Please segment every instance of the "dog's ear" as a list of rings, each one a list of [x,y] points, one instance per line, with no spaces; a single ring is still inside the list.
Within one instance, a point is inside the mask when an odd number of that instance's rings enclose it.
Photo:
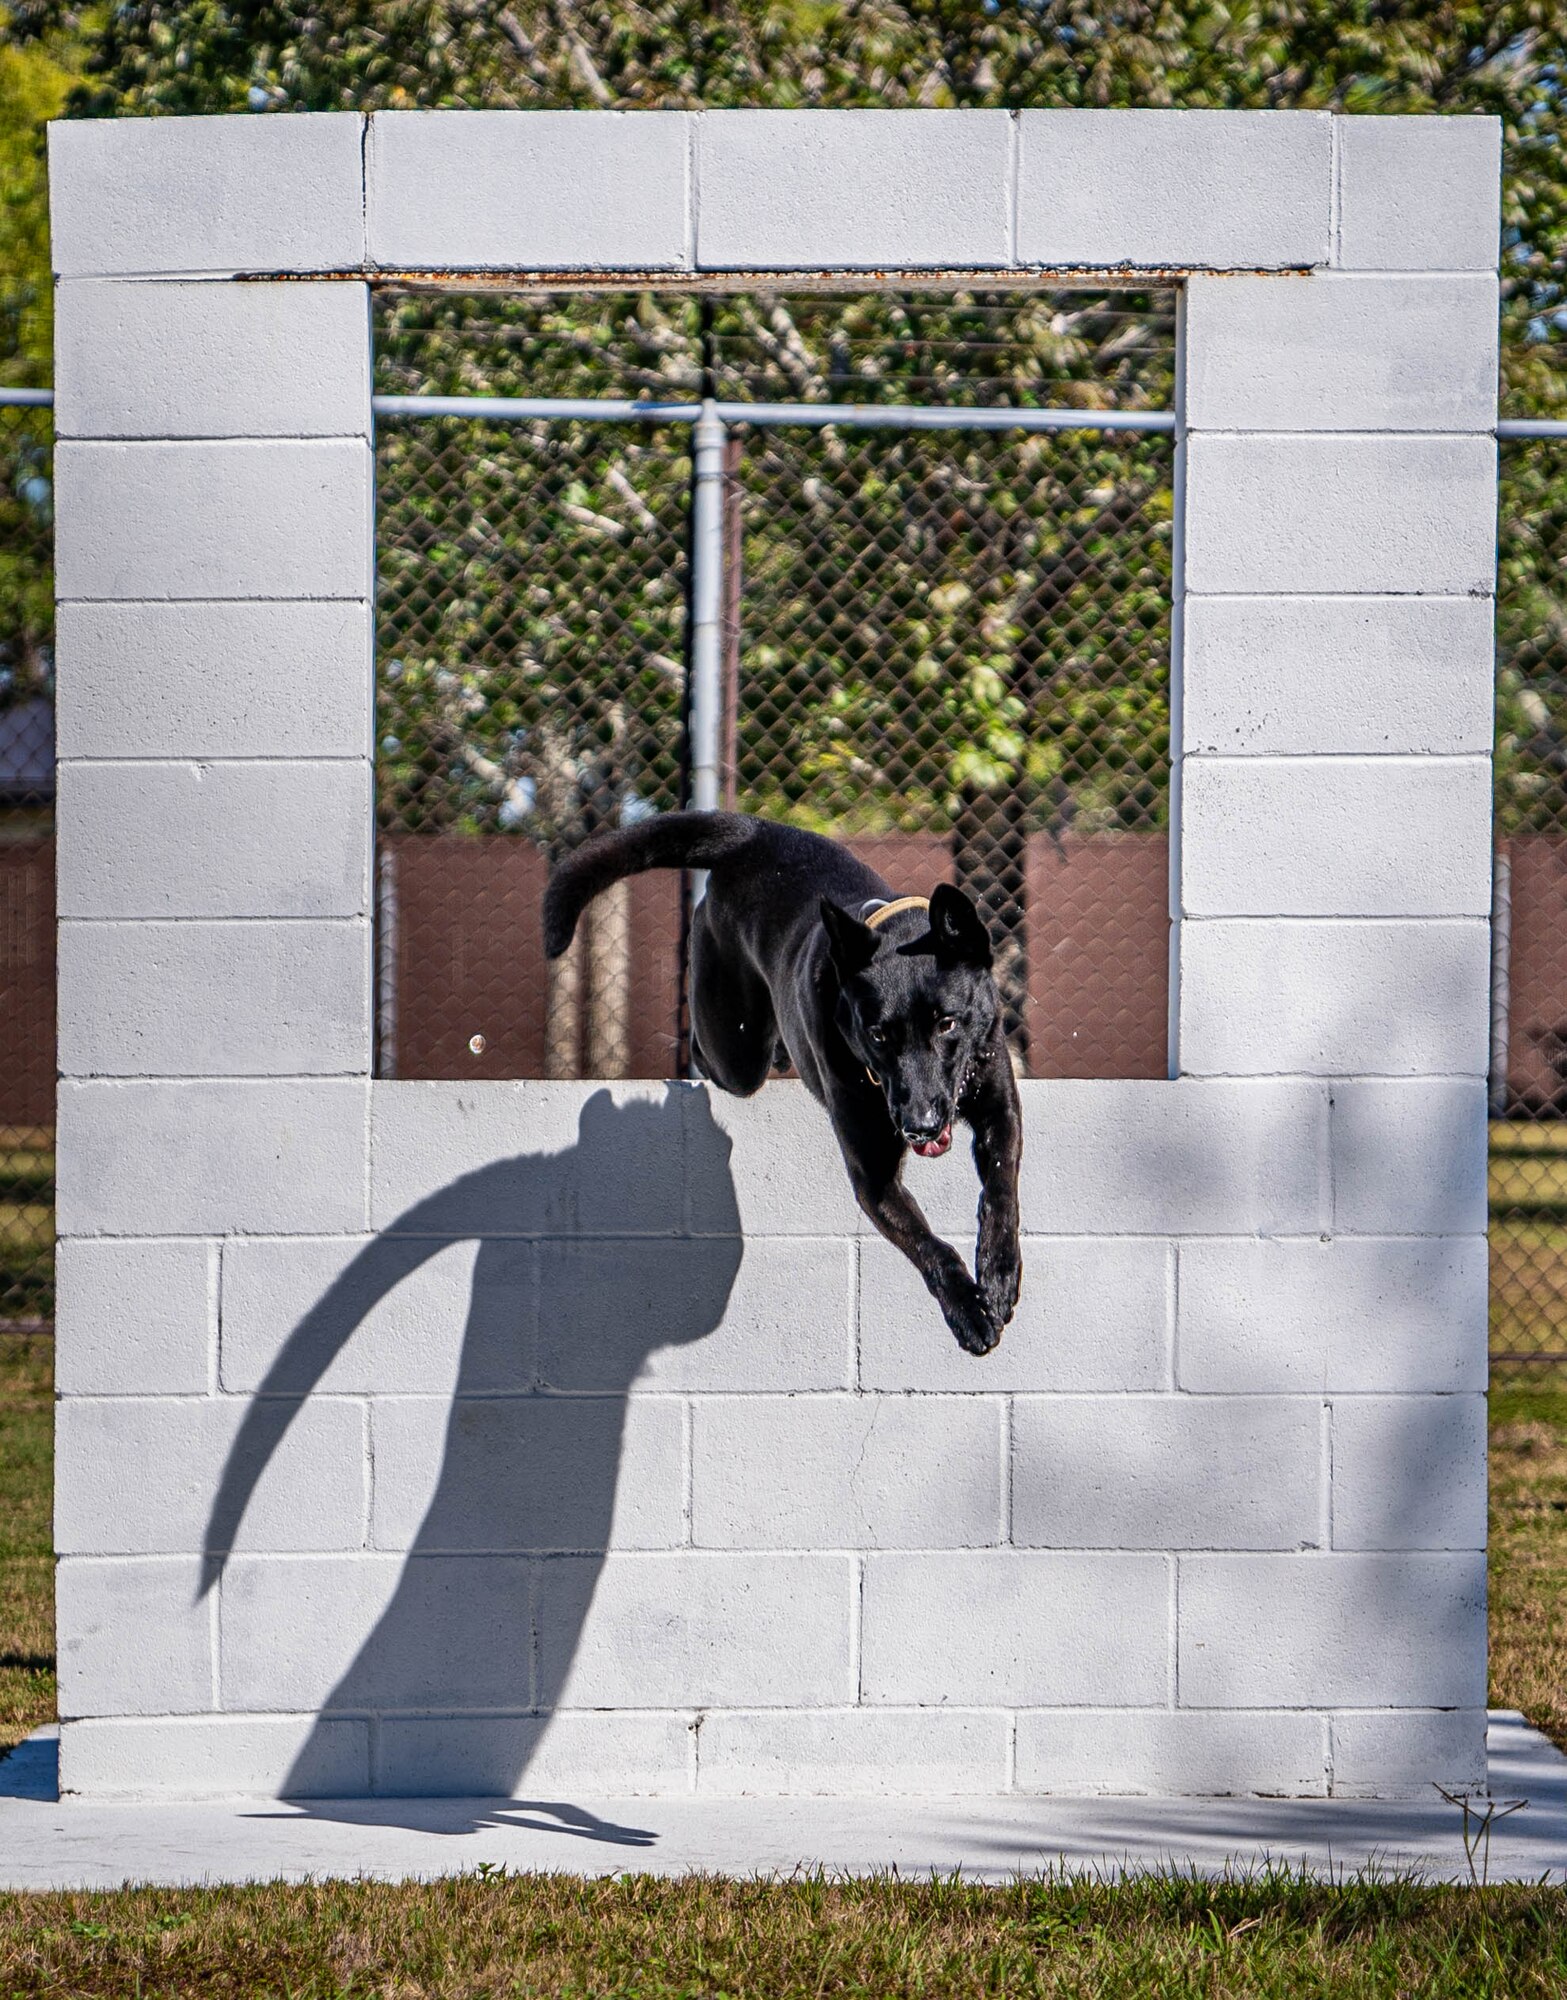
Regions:
[[[878,942],[875,932],[824,896],[819,905],[822,922],[826,930],[830,955],[841,979],[848,979],[863,970],[875,956]]]
[[[989,971],[994,960],[988,931],[973,901],[960,889],[944,883],[934,890],[930,899],[929,932],[897,949],[904,956],[931,955],[944,970],[962,965]]]

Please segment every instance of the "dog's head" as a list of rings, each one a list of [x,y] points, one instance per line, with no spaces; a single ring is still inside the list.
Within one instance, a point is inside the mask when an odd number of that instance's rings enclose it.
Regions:
[[[823,898],[821,915],[838,984],[837,1025],[849,1047],[880,1086],[895,1128],[918,1154],[937,1157],[950,1147],[952,1121],[964,1083],[994,1026],[1000,1005],[993,979],[991,940],[976,907],[961,890],[942,884],[930,898],[928,931],[900,945]]]

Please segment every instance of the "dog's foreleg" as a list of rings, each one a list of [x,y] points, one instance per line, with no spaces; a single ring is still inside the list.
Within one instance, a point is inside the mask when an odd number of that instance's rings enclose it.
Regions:
[[[985,1306],[999,1334],[1013,1315],[1021,1289],[1021,1264],[1018,1183],[1022,1144],[1021,1108],[1013,1074],[1003,1046],[991,1054],[964,1109],[974,1133],[973,1154],[980,1185],[976,1274]]]

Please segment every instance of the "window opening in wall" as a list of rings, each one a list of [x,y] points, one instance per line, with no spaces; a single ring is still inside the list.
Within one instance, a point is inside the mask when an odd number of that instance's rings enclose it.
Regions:
[[[570,955],[547,968],[538,941],[538,906],[551,859],[601,828],[704,798],[843,838],[902,892],[955,879],[986,909],[1019,1067],[1038,1076],[1163,1076],[1166,1057],[1170,585],[1173,449],[1165,413],[1173,400],[1174,298],[1170,291],[738,294],[381,292],[375,309],[377,396],[584,400],[596,411],[495,415],[378,409],[378,1026],[380,1073],[414,1077],[667,1076],[682,1074],[683,884],[670,874],[639,877],[599,900]],[[716,651],[711,773],[692,770],[692,417],[706,394],[723,420]],[[997,408],[1116,414],[1164,429],[976,429]],[[876,408],[875,422],[822,422],[822,405]]]

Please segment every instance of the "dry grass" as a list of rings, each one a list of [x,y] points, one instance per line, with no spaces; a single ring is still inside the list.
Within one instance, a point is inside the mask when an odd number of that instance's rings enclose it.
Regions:
[[[1491,1699],[1494,1705],[1521,1709],[1567,1750],[1567,1385],[1559,1386],[1561,1370],[1540,1385],[1504,1382],[1491,1390],[1490,1563]]]
[[[477,1996],[768,1996],[768,2000],[820,2000],[820,1996],[1096,1995],[1102,2000],[1148,2000],[1148,1996],[1388,1996],[1553,1996],[1567,1991],[1567,1894],[1557,1888],[1470,1890],[1361,1882],[1326,1888],[1279,1875],[1212,1884],[1181,1878],[1144,1878],[1118,1887],[1068,1879],[985,1888],[954,1881],[728,1882],[714,1879],[469,1877],[422,1885],[339,1883],[230,1890],[0,1897],[0,1992],[7,1995],[190,1996],[387,1996],[387,2000],[477,2000]]]

